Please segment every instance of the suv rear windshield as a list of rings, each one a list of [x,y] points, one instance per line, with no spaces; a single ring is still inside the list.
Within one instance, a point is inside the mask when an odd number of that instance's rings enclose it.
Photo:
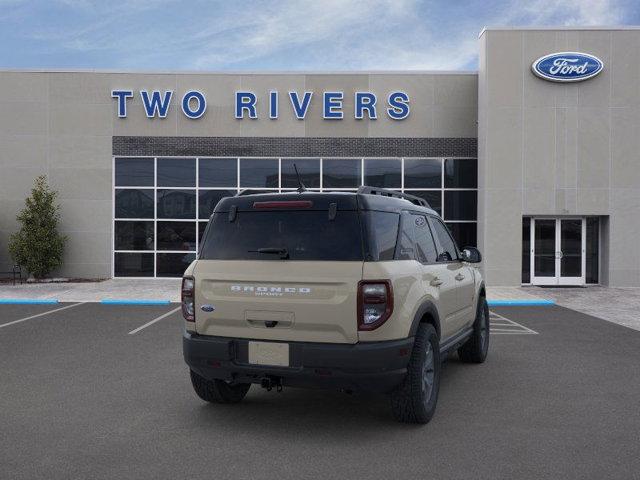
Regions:
[[[362,231],[357,211],[338,211],[334,219],[330,221],[327,210],[284,210],[282,211],[238,211],[234,221],[229,221],[229,214],[224,212],[214,214],[203,242],[199,258],[206,260],[278,260],[282,258],[281,252],[285,250],[289,260],[324,261],[362,261],[364,257],[363,250]],[[274,252],[264,251],[268,248]]]

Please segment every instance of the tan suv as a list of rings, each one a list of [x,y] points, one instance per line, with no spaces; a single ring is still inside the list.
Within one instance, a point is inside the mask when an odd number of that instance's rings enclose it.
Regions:
[[[254,383],[269,389],[286,386],[335,388],[347,391],[389,392],[394,416],[404,422],[427,423],[435,412],[441,373],[441,359],[456,348],[462,361],[480,363],[486,359],[489,341],[489,318],[483,282],[479,271],[470,264],[480,262],[480,252],[470,246],[460,251],[444,223],[423,199],[388,190],[361,187],[357,193],[343,192],[314,193],[306,191],[235,196],[219,201],[204,233],[198,258],[185,272],[182,287],[182,308],[185,321],[183,348],[195,392],[206,401],[220,403],[240,402]]]

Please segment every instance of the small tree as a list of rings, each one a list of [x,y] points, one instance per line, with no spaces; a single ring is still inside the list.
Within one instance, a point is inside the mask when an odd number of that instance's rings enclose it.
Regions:
[[[10,236],[9,251],[15,263],[25,268],[36,278],[43,278],[53,270],[61,266],[64,248],[67,237],[59,234],[57,228],[60,217],[59,206],[56,202],[57,192],[50,189],[45,176],[39,176],[35,180],[31,195],[25,201],[25,207],[16,218],[21,224],[19,231]]]

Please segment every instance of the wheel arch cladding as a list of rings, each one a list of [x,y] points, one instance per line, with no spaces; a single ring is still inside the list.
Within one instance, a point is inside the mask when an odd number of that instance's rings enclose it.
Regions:
[[[426,301],[418,309],[413,320],[410,331],[410,336],[415,336],[420,323],[427,323],[433,325],[439,338],[441,337],[440,321],[438,312],[435,304],[430,301]]]
[[[482,281],[479,288],[479,297],[483,297],[486,298],[486,290],[484,281]]]

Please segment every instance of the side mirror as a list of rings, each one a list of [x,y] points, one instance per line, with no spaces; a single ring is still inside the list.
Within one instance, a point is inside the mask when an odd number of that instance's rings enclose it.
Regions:
[[[482,260],[482,256],[480,252],[477,248],[473,247],[465,247],[462,251],[462,261],[470,263],[480,263]]]

